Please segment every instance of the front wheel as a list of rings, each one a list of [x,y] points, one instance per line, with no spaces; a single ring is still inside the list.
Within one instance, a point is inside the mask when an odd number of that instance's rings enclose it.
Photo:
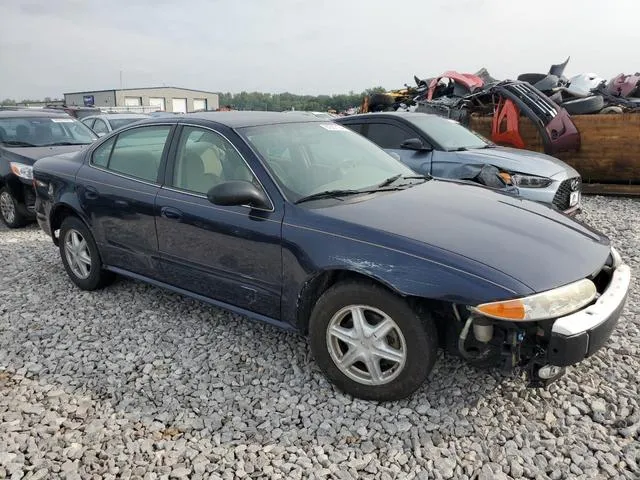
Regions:
[[[103,270],[98,249],[92,234],[84,223],[78,217],[66,217],[62,223],[60,230],[59,248],[63,264],[67,273],[73,282],[80,288],[84,290],[95,290],[104,286],[112,280],[113,273]]]
[[[319,366],[325,374],[338,388],[356,397],[370,400],[385,401],[399,400],[408,396],[421,386],[432,369],[437,356],[437,334],[433,320],[425,314],[419,314],[403,299],[376,285],[359,282],[349,282],[335,285],[322,295],[314,308],[310,321],[310,340],[312,352]]]
[[[13,196],[7,187],[3,187],[0,191],[0,217],[7,227],[12,228],[16,228],[24,226],[27,222],[25,217],[20,213],[18,202]]]

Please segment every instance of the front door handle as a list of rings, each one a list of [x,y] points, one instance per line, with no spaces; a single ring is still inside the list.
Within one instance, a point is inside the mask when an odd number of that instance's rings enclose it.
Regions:
[[[84,194],[85,198],[91,200],[95,200],[99,198],[99,194],[97,189],[91,186],[87,186],[86,185]]]
[[[172,207],[162,207],[161,210],[161,215],[166,218],[175,220],[179,220],[183,217],[181,216],[183,215],[181,211]]]

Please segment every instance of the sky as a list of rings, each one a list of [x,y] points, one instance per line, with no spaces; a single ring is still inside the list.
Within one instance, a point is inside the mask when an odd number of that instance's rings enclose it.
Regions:
[[[325,94],[360,92],[369,87],[401,88],[405,83],[413,83],[413,76],[430,77],[448,70],[473,73],[484,66],[495,79],[516,78],[519,73],[548,71],[550,65],[571,57],[564,75],[593,72],[608,79],[620,73],[640,72],[640,29],[623,19],[640,18],[640,1],[634,0],[454,0],[215,0],[0,0],[0,99],[59,97],[65,92],[120,88],[133,88],[164,85],[223,92],[259,91],[276,93]]]

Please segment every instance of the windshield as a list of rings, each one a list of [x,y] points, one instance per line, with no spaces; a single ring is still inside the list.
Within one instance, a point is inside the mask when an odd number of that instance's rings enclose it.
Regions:
[[[411,122],[426,133],[434,142],[446,150],[473,149],[484,148],[488,145],[493,145],[480,135],[468,129],[456,121],[440,117],[429,115],[411,116]]]
[[[241,133],[260,155],[290,201],[295,202],[301,198],[321,192],[337,190],[358,190],[375,187],[390,177],[397,176],[411,176],[416,174],[387,153],[365,138],[340,125],[330,122],[309,122],[259,126],[240,129]]]
[[[115,119],[109,119],[109,122],[113,130],[116,130],[127,125],[131,124],[131,123],[143,120],[145,118],[141,118],[133,117],[135,118]]]
[[[21,118],[0,118],[0,142],[8,146],[20,147],[62,145],[76,145],[89,144],[98,138],[90,129],[76,119],[69,117],[25,117]]]

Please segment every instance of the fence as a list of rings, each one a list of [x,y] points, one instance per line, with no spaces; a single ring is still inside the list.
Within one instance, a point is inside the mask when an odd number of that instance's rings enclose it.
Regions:
[[[615,183],[640,184],[640,113],[627,114],[579,115],[571,117],[581,135],[581,151],[560,153],[555,156],[575,168],[581,175],[585,183]],[[542,141],[532,121],[521,117],[520,131],[527,149],[543,152]],[[471,117],[470,128],[487,137],[491,137],[491,117]]]

